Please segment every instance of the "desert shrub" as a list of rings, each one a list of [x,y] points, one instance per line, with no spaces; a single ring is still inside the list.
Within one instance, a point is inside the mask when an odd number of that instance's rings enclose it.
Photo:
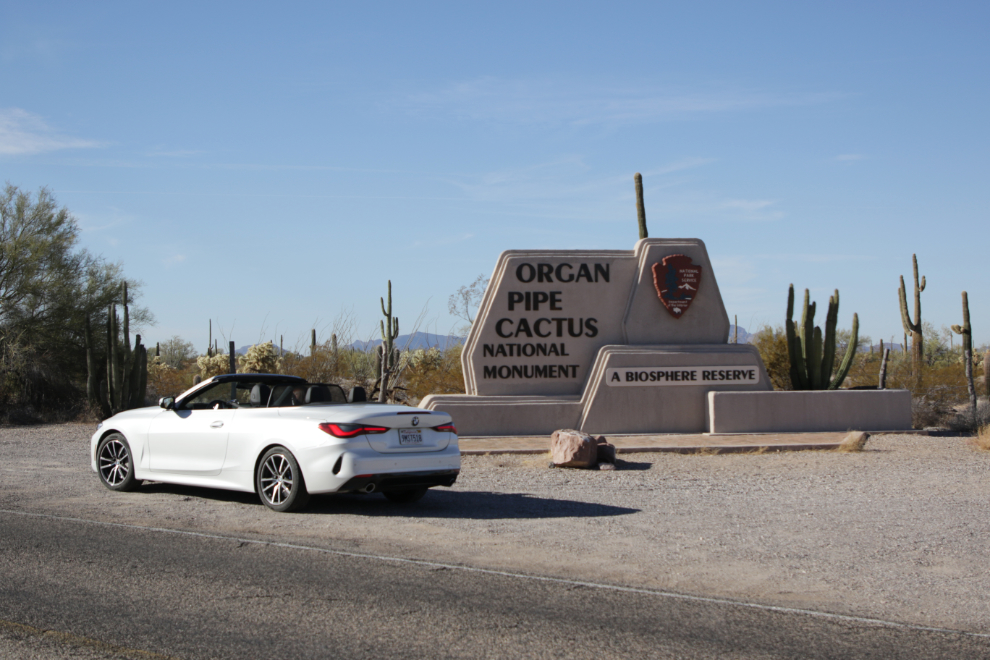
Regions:
[[[790,363],[787,344],[786,333],[782,326],[772,327],[765,324],[757,333],[750,338],[750,343],[757,347],[773,387],[776,390],[788,390],[792,389],[790,378]]]
[[[238,366],[238,371],[242,373],[279,373],[280,360],[276,350],[271,342],[266,343],[260,343],[250,347],[246,354],[237,358]]]
[[[162,397],[174,397],[192,386],[192,375],[184,370],[175,368],[162,361],[160,357],[155,357],[149,362],[148,371],[148,380],[147,399],[153,403]]]
[[[191,360],[196,357],[196,351],[192,343],[184,340],[178,336],[172,336],[171,338],[159,343],[157,348],[160,352],[160,362],[165,364],[175,369],[181,369]],[[149,347],[149,354],[153,351]]]
[[[462,345],[457,345],[444,350],[434,347],[407,352],[406,366],[403,372],[403,379],[407,396],[412,400],[417,401],[430,394],[464,393],[464,379],[461,363]]]
[[[31,347],[23,346],[11,341],[0,341],[0,422],[19,424],[70,421],[88,410],[84,394],[60,367],[57,361]]]
[[[964,366],[959,360],[946,359],[944,354],[930,365],[923,366],[921,380],[916,379],[912,374],[911,354],[899,351],[891,352],[887,367],[886,388],[891,389],[909,389],[912,393],[913,424],[916,429],[937,426],[958,426],[963,420],[957,420],[955,406],[966,403],[968,397]],[[881,356],[878,350],[872,353],[859,353],[845,383],[846,387],[878,387]]]
[[[311,382],[339,383],[349,377],[348,363],[346,354],[352,350],[336,348],[328,341],[310,348],[310,355],[301,355],[297,353],[286,353],[280,360],[279,373],[298,376]]]
[[[197,358],[197,364],[201,376],[204,380],[213,376],[228,373],[230,369],[229,357],[226,354],[220,353],[212,356],[201,356]]]

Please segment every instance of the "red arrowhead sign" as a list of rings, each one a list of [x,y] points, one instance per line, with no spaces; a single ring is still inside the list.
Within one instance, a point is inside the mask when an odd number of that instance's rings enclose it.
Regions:
[[[682,254],[666,256],[662,261],[652,266],[655,287],[661,301],[671,315],[675,318],[681,318],[690,306],[700,286],[702,267],[693,263],[690,257]]]

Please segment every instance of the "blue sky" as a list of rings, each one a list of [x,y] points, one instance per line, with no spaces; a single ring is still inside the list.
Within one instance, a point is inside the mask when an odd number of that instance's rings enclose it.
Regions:
[[[209,318],[240,345],[284,334],[289,346],[346,311],[356,320],[359,338],[372,337],[379,322],[378,300],[390,278],[403,332],[426,309],[424,328],[446,333],[459,324],[447,314],[447,296],[492,268],[501,250],[524,248],[632,248],[637,236],[632,174],[643,172],[650,236],[699,237],[706,241],[727,309],[746,329],[783,321],[788,283],[809,289],[822,307],[834,287],[841,291],[840,327],[858,311],[862,332],[876,339],[902,336],[896,290],[916,251],[927,282],[922,315],[937,326],[961,322],[960,291],[969,290],[975,341],[990,341],[990,271],[986,264],[990,129],[990,6],[985,3],[433,3],[66,3],[0,2],[0,178],[25,189],[48,186],[80,221],[85,248],[124,264],[126,274],[144,282],[143,301],[158,319],[144,334],[152,342],[177,334],[204,348]]]

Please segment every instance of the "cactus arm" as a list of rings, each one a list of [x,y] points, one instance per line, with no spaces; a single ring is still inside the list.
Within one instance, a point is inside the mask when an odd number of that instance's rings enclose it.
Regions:
[[[919,279],[917,259],[916,255],[912,255],[913,265],[913,272],[915,288],[914,295],[914,319],[917,327],[914,331],[921,332],[921,304],[920,295],[924,288],[926,283],[923,276],[919,286]]]
[[[114,414],[121,410],[121,400],[120,391],[121,379],[120,362],[118,340],[118,331],[116,319],[116,306],[112,304],[110,307],[110,331],[108,347],[111,365],[111,377],[108,377],[109,395],[111,402],[111,407]]]
[[[787,312],[785,325],[786,333],[786,340],[789,358],[791,384],[794,389],[803,389],[801,385],[801,378],[798,371],[798,356],[800,353],[796,332],[795,325],[793,321],[794,301],[794,287],[791,283],[788,292]]]
[[[822,365],[822,356],[823,340],[821,328],[815,326],[812,332],[811,350],[807,357],[808,369],[808,379],[811,385],[811,389],[823,389],[822,384],[822,380],[823,376],[821,371]]]
[[[835,377],[828,387],[829,390],[834,390],[839,388],[846,377],[851,367],[855,354],[858,343],[858,314],[854,313],[853,317],[851,338],[846,350],[843,360]]]
[[[129,380],[130,388],[127,393],[128,401],[128,408],[141,407],[144,402],[144,390],[142,390],[142,366],[144,369],[144,383],[146,387],[147,369],[147,357],[145,349],[141,342],[140,335],[136,335],[135,344],[133,354],[133,363],[131,367]]]
[[[903,276],[900,276],[899,301],[903,328],[905,333],[914,332],[914,326],[911,321],[907,305],[906,291]]]
[[[814,333],[814,318],[816,311],[816,302],[809,305],[805,304],[805,312],[803,315],[803,324],[801,334],[803,344],[804,358],[807,364],[808,374],[810,376],[812,370],[810,358],[813,349]],[[806,289],[806,304],[808,299],[808,292]]]
[[[823,353],[821,371],[821,381],[823,388],[827,385],[833,371],[837,340],[836,329],[839,304],[839,293],[836,289],[834,294],[830,299],[826,319],[825,332],[823,342]]]
[[[123,327],[123,343],[125,360],[130,358],[131,348],[129,336],[129,316],[128,297],[127,284],[125,281],[122,286]]]
[[[642,239],[648,238],[643,191],[642,178],[640,173],[634,174],[634,180],[636,196],[637,215],[639,232],[639,238]]]
[[[806,361],[805,363],[801,339],[796,332],[794,322],[788,319],[787,324],[788,345],[789,353],[792,359],[791,366],[792,387],[797,390],[804,390],[808,389]]]
[[[96,365],[94,355],[91,326],[91,322],[90,313],[85,315],[84,335],[86,356],[87,378],[87,398],[92,406],[97,402],[97,388]]]
[[[112,389],[112,376],[113,372],[112,365],[112,346],[113,348],[110,308],[108,308],[108,312],[105,331],[106,331],[106,377],[105,381],[106,385],[105,391],[101,385],[101,396],[105,396],[103,403],[104,413],[111,415],[113,406]]]

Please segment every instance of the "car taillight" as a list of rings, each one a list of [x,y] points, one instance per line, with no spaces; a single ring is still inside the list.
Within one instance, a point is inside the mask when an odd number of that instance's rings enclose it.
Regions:
[[[357,424],[320,423],[319,428],[324,432],[339,438],[351,438],[363,434],[377,434],[389,431],[387,427],[372,426]]]
[[[453,423],[445,424],[433,427],[432,426],[433,430],[438,431],[456,433],[456,428]]]

